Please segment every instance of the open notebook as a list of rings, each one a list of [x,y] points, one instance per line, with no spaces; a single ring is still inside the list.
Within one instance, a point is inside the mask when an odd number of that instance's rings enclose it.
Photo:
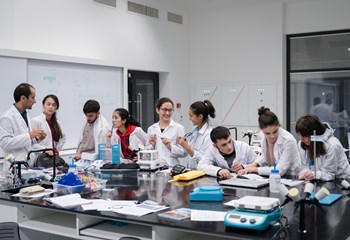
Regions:
[[[269,184],[269,183],[268,179],[255,179],[257,180],[246,179],[234,177],[233,178],[220,181],[219,182],[220,185],[232,186],[234,187],[253,188],[255,189],[263,187]]]

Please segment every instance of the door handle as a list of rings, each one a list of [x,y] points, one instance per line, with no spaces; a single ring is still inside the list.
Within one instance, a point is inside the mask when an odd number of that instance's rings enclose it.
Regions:
[[[137,111],[139,123],[141,124],[141,128],[142,126],[142,95],[141,93],[137,93],[137,102],[136,100],[137,106]]]

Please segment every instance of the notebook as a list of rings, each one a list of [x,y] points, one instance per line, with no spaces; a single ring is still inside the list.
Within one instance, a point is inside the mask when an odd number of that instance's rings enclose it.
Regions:
[[[232,179],[228,179],[220,181],[219,182],[220,185],[232,186],[235,187],[254,188],[256,189],[259,188],[266,186],[269,184],[268,179],[260,180],[254,180],[238,178],[230,178]]]
[[[326,197],[319,201],[320,204],[323,205],[329,206],[331,205],[342,197],[342,195],[340,194],[328,194]],[[312,193],[310,197],[313,199],[315,195],[315,193]]]

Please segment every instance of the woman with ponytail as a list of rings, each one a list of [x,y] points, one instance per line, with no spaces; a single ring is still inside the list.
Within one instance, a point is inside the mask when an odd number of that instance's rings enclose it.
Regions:
[[[260,175],[269,175],[275,164],[281,176],[286,175],[296,176],[301,166],[301,162],[296,140],[292,134],[282,128],[276,115],[269,108],[262,107],[258,109],[259,119],[258,117],[259,127],[262,131],[261,144],[262,154],[258,157],[259,158],[244,169],[239,171],[238,174],[257,173]]]
[[[189,159],[188,166],[191,169],[196,169],[199,161],[202,157],[206,149],[208,149],[212,142],[210,138],[210,133],[212,129],[209,123],[209,115],[211,118],[215,118],[215,109],[212,103],[208,99],[203,101],[197,101],[191,104],[188,112],[189,114],[189,119],[194,126],[193,130],[184,136],[177,137],[177,141],[181,148],[179,147],[173,149],[173,154],[179,157],[185,157],[189,155]]]
[[[51,148],[55,149],[56,155],[59,155],[59,150],[61,150],[65,142],[66,138],[65,134],[63,132],[59,122],[57,119],[57,111],[59,108],[59,101],[57,95],[50,94],[45,97],[42,102],[43,106],[43,113],[36,117],[32,119],[31,124],[33,128],[38,128],[42,129],[45,133],[46,137],[38,143],[44,148]],[[50,151],[46,153],[52,156],[54,154]]]
[[[132,162],[136,162],[138,157],[134,154],[133,150],[138,150],[146,145],[147,139],[147,134],[143,131],[139,122],[131,115],[129,113],[126,109],[122,108],[118,108],[113,112],[112,121],[114,130],[115,129],[112,133],[106,135],[111,137],[111,144],[120,143],[122,157],[131,161]]]

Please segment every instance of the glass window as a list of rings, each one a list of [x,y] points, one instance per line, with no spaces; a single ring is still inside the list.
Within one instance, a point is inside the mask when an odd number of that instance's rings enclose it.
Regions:
[[[329,123],[331,127],[335,129],[335,135],[341,142],[344,147],[348,148],[348,140],[347,133],[350,132],[350,71],[350,30],[349,33],[342,32],[338,34],[334,33],[313,35],[293,36],[288,36],[288,49],[290,58],[288,60],[289,65],[287,80],[288,78],[287,86],[289,94],[287,99],[289,112],[287,113],[288,121],[288,128],[296,138],[295,124],[299,117],[305,114],[310,113],[316,114],[321,120]]]

